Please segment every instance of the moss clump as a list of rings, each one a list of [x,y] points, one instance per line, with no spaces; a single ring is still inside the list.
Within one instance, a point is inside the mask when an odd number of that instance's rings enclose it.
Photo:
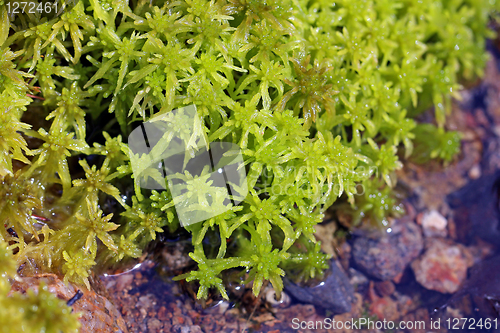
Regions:
[[[0,13],[0,173],[7,195],[0,198],[1,213],[7,228],[14,227],[18,238],[3,230],[0,237],[17,245],[16,261],[32,263],[34,269],[61,272],[71,281],[87,284],[87,276],[97,264],[140,256],[140,249],[164,229],[175,230],[179,225],[172,191],[159,192],[142,189],[133,175],[129,145],[121,140],[142,122],[194,103],[200,118],[188,119],[176,125],[192,125],[195,130],[185,138],[203,138],[208,143],[223,141],[233,143],[241,149],[247,175],[248,193],[239,205],[225,205],[214,192],[213,198],[226,212],[185,227],[192,235],[193,249],[191,256],[199,268],[181,277],[201,282],[198,297],[206,297],[208,288],[215,287],[226,297],[220,274],[233,267],[248,270],[257,294],[264,280],[270,280],[278,294],[282,287],[283,267],[298,269],[304,278],[317,276],[326,266],[328,256],[321,253],[314,237],[314,226],[322,221],[325,210],[342,196],[362,214],[372,214],[375,221],[383,221],[386,214],[398,211],[390,202],[390,189],[396,182],[394,171],[402,167],[401,156],[411,156],[415,140],[422,143],[433,132],[429,156],[451,161],[459,142],[443,128],[452,97],[458,97],[459,81],[481,75],[487,56],[484,50],[485,38],[495,36],[487,27],[489,16],[499,5],[489,0],[418,1],[414,0],[281,1],[265,0],[107,1],[81,0],[72,10],[50,21],[17,18],[10,23],[4,6]],[[418,126],[412,117],[433,104],[437,127]],[[196,184],[201,188],[212,188],[204,169]],[[357,198],[356,185],[361,185],[370,192]],[[50,220],[33,220],[33,209]],[[209,210],[201,191],[196,198]],[[31,116],[46,120],[28,124]],[[177,179],[199,176],[183,173]],[[217,242],[209,242],[209,235],[216,235]],[[186,153],[185,163],[193,157]]]
[[[2,272],[0,276],[0,306],[2,310],[0,313],[0,333],[23,332],[45,332],[49,333],[70,332],[77,332],[80,325],[78,318],[78,314],[72,313],[72,309],[67,305],[65,301],[59,299],[53,294],[48,289],[44,284],[40,285],[37,293],[30,289],[26,294],[15,292],[9,295],[11,287],[9,279],[16,277],[17,265],[12,256],[12,252],[7,246],[6,242],[0,241],[0,265]]]

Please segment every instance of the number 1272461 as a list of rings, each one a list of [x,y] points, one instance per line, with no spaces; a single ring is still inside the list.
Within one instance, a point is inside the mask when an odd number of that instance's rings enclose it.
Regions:
[[[13,1],[5,3],[7,11],[9,16],[17,14],[39,14],[44,15],[53,14],[57,14],[60,5],[57,1],[51,2],[50,1],[46,2],[22,1]]]

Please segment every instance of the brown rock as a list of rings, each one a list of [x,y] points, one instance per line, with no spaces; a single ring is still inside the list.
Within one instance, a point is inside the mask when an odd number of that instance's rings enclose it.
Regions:
[[[394,285],[391,281],[387,280],[388,281],[383,281],[375,282],[375,289],[378,294],[382,297],[387,296],[389,296],[393,294],[395,290],[395,286]]]
[[[153,319],[148,320],[148,328],[150,332],[153,331],[159,331],[163,326],[161,322],[157,319],[153,318]]]

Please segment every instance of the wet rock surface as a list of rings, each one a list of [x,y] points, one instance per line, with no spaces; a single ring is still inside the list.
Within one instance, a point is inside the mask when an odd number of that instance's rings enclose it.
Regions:
[[[500,256],[495,257],[482,262],[474,266],[470,271],[470,276],[460,289],[442,308],[452,304],[467,295],[472,296],[475,306],[479,308],[481,312],[487,314],[492,317],[496,317],[500,316]]]
[[[423,255],[419,258],[412,262],[411,266],[415,274],[416,279],[425,289],[434,290],[443,293],[455,293],[467,276],[468,263],[470,262],[469,255],[466,248],[462,245],[444,241],[441,239],[431,239],[426,245],[426,249]]]
[[[359,237],[354,241],[353,248],[353,257],[356,264],[362,271],[371,276],[381,280],[390,280],[401,274],[410,262],[418,256],[423,247],[423,242],[421,230],[416,224],[408,219],[395,220],[389,231],[381,237],[376,238],[364,237]]]
[[[93,291],[78,288],[72,284],[67,285],[54,274],[45,274],[31,277],[24,277],[14,281],[11,288],[11,292],[25,292],[29,289],[37,290],[41,282],[45,283],[50,291],[59,298],[67,301],[73,298],[79,289],[84,294],[72,304],[73,311],[81,313],[80,320],[81,324],[80,333],[106,333],[111,332],[124,333],[128,332],[125,322],[117,308],[106,298]]]
[[[254,296],[250,286],[243,286],[242,290],[244,294],[242,298],[233,298],[231,302],[209,298],[206,302],[204,307],[192,299],[184,289],[183,284],[175,283],[168,279],[160,279],[156,272],[154,263],[147,260],[131,270],[114,275],[102,277],[104,285],[114,297],[114,300],[121,310],[130,332],[146,332],[150,333],[165,332],[223,332],[227,333],[260,332],[278,333],[283,332],[296,332],[292,326],[292,318],[310,321],[320,321],[325,319],[325,312],[315,305],[294,302],[283,307],[284,304],[269,304],[268,299],[272,293],[266,293],[273,290],[269,285],[259,299]],[[355,293],[353,299],[354,303],[349,313],[335,316],[336,320],[346,320],[351,317],[356,318],[362,314],[363,298],[359,293]],[[320,329],[314,332],[328,332]]]
[[[448,196],[450,207],[454,209],[454,218],[457,225],[458,236],[460,240],[470,242],[473,237],[477,236],[493,244],[497,244],[500,237],[500,223],[499,198],[498,194],[500,182],[500,172],[483,176],[476,180],[471,181],[470,183],[456,192]]]
[[[351,311],[351,305],[354,301],[354,290],[347,276],[335,261],[331,261],[330,270],[327,274],[326,279],[314,287],[300,286],[287,279],[285,283],[285,291],[289,293],[294,298],[302,302],[309,303],[331,311],[338,314]]]

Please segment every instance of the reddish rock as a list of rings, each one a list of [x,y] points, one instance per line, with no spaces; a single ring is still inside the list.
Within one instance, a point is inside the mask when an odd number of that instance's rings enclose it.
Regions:
[[[393,321],[397,320],[400,316],[397,302],[390,297],[386,296],[380,298],[375,291],[374,284],[371,280],[368,295],[370,302],[369,309],[370,313],[380,319],[384,319],[388,320]]]
[[[74,311],[81,313],[80,321],[81,323],[80,333],[97,333],[120,332],[128,332],[125,322],[116,307],[106,298],[93,291],[89,291],[82,287],[83,296],[72,305]],[[59,298],[67,301],[73,297],[79,289],[71,283],[67,285],[57,276],[53,274],[42,274],[32,277],[24,277],[14,281],[12,285],[11,291],[25,292],[29,289],[37,290],[42,281],[47,285],[49,290]]]
[[[421,285],[427,289],[438,291],[442,293],[453,293],[457,291],[461,283],[466,279],[469,260],[466,247],[439,239],[433,239],[427,244],[425,253],[419,258],[412,262],[411,266],[415,274],[416,279]]]

